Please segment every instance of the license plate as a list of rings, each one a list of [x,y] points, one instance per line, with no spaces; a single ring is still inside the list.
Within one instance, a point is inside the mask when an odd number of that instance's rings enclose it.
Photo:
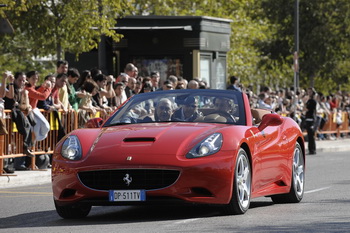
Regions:
[[[109,190],[109,201],[112,202],[119,202],[130,201],[145,201],[146,199],[146,194],[145,190]]]

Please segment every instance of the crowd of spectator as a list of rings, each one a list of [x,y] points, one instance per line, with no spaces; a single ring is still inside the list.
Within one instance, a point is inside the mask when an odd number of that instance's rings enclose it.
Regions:
[[[53,113],[58,120],[58,111],[68,113],[74,111],[78,113],[80,126],[83,126],[90,116],[100,112],[107,114],[115,110],[128,98],[133,95],[154,91],[181,89],[205,89],[210,88],[206,82],[196,78],[189,80],[171,75],[164,80],[160,80],[160,74],[156,71],[152,71],[149,76],[143,77],[138,74],[138,68],[131,63],[127,64],[123,73],[116,77],[104,74],[98,69],[85,70],[81,72],[74,68],[69,68],[67,61],[58,61],[56,73],[46,76],[42,84],[38,86],[39,75],[38,71],[22,72],[16,72],[13,76],[12,72],[4,72],[0,90],[0,107],[11,110],[11,117],[23,139],[23,152],[28,158],[33,156],[31,149],[34,142],[45,140],[50,129],[50,125],[39,109],[43,109]],[[245,92],[249,96],[251,108],[262,108],[293,118],[304,129],[308,130],[308,136],[311,137],[312,132],[321,131],[323,126],[329,120],[330,112],[339,114],[350,109],[350,99],[348,94],[338,92],[332,95],[325,96],[321,93],[317,93],[314,89],[302,90],[282,89],[275,91],[268,87],[261,88],[258,93],[253,91],[253,87],[245,87],[240,84],[239,78],[231,75],[228,90]],[[15,158],[14,170],[27,170],[28,161],[25,157]],[[59,137],[63,137],[66,133],[61,125]],[[320,139],[324,139],[324,135],[320,133]],[[13,172],[4,164],[8,172]],[[315,148],[309,148],[311,154]],[[4,117],[2,110],[0,118]],[[340,123],[341,117],[336,120]],[[32,131],[35,137],[33,142]]]
[[[256,108],[265,109],[279,114],[283,116],[287,116],[293,118],[299,125],[302,130],[307,132],[307,135],[309,154],[316,154],[316,147],[315,140],[321,140],[328,139],[332,140],[336,139],[335,134],[324,134],[324,127],[328,121],[332,121],[336,123],[337,127],[341,126],[345,120],[344,117],[349,118],[350,108],[350,98],[349,93],[339,91],[329,95],[318,92],[313,88],[293,90],[293,88],[288,88],[273,90],[267,86],[260,88],[259,93],[254,93],[251,86],[246,88],[239,84],[239,79],[233,75],[230,79],[232,84],[227,88],[245,92],[248,96],[250,100],[250,104],[252,108]],[[349,113],[346,115],[342,113]]]

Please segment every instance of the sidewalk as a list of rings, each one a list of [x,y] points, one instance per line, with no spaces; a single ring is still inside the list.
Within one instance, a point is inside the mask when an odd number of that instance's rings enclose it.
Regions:
[[[0,190],[3,188],[9,188],[22,186],[37,185],[43,184],[52,182],[51,181],[51,168],[49,168],[45,170],[29,171],[15,171],[15,173],[11,174],[8,176],[0,176]]]
[[[339,138],[341,139],[331,140],[316,140],[316,148],[317,152],[333,152],[346,151],[350,151],[350,138],[343,138],[345,139]],[[306,153],[308,153],[308,144],[307,142],[305,143]]]
[[[0,189],[5,188],[10,188],[22,186],[37,185],[49,183],[51,182],[51,168],[46,170],[34,171],[16,171],[14,174],[17,176],[0,176]],[[317,152],[333,152],[346,151],[350,151],[350,138],[345,138],[347,139],[328,140],[316,141]],[[306,153],[308,153],[307,146],[307,141],[305,144],[306,149]],[[316,155],[311,155],[314,156]]]

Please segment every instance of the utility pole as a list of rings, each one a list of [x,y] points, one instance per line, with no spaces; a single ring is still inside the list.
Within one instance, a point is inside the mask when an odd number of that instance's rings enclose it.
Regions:
[[[98,47],[98,67],[102,72],[103,73],[107,73],[106,60],[106,37],[105,35],[101,35],[100,37],[100,41]],[[101,18],[102,16],[103,6],[101,0],[98,0],[99,7],[99,11]]]
[[[294,55],[293,59],[294,63],[294,93],[299,87],[299,0],[295,0],[294,13],[294,40],[295,44],[294,49]]]
[[[294,7],[294,44],[293,62],[294,78],[294,96],[296,95],[297,91],[299,88],[299,55],[298,57],[299,51],[299,0],[295,0]],[[296,108],[298,99],[294,97],[293,104],[294,108]]]

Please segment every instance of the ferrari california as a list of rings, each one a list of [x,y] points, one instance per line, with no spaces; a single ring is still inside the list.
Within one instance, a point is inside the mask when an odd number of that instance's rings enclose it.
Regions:
[[[180,90],[160,91],[134,95],[105,120],[98,118],[89,120],[84,128],[73,131],[59,141],[54,151],[52,169],[52,183],[54,203],[58,214],[63,218],[80,218],[88,215],[92,206],[117,205],[134,205],[166,203],[187,203],[219,205],[226,214],[243,214],[248,210],[252,199],[263,196],[271,198],[274,203],[298,203],[303,199],[305,179],[305,150],[302,132],[294,120],[266,110],[251,108],[247,95],[237,90]]]

